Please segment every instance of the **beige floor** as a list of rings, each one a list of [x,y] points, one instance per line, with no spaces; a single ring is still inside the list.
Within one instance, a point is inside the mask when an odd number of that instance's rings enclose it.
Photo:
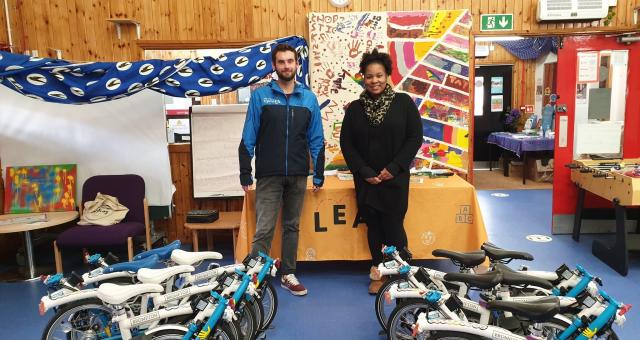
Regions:
[[[530,189],[552,189],[552,183],[542,183],[527,179],[526,184],[522,185],[522,176],[514,177],[504,177],[502,169],[493,169],[493,171],[485,170],[475,170],[473,184],[477,190],[500,190],[502,189],[507,190]]]

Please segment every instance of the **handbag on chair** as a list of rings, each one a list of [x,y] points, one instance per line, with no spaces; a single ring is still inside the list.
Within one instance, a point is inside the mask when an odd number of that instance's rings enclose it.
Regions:
[[[94,225],[107,226],[119,223],[124,219],[129,210],[129,209],[120,203],[117,198],[109,195],[102,194],[98,192],[94,201],[85,201],[81,219],[78,223],[80,225]]]

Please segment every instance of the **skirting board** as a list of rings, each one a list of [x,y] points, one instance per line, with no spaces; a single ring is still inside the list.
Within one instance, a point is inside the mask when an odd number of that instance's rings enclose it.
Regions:
[[[611,233],[615,232],[615,220],[606,220],[584,219],[583,218],[581,228],[581,234],[596,233]],[[573,231],[574,220],[575,214],[555,214],[552,219],[552,234],[571,234]],[[625,224],[627,231],[635,232],[638,224],[637,220],[626,220]]]

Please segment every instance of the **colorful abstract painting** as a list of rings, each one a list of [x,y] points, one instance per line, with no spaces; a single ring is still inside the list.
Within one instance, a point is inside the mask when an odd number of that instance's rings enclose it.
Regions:
[[[414,166],[433,166],[450,168],[465,174],[469,166],[469,33],[471,26],[471,16],[467,10],[441,11],[332,13],[311,13],[309,17],[311,85],[319,100],[327,143],[325,155],[327,169],[347,168],[339,146],[339,133],[346,105],[357,98],[364,89],[358,65],[363,53],[374,48],[389,53],[393,60],[393,71],[390,80],[396,91],[409,94],[418,108],[422,117],[423,133],[423,146],[416,156]]]
[[[60,165],[48,165],[7,167],[6,172],[4,209],[5,213],[27,213],[34,212],[67,211],[74,210],[76,205],[76,188],[77,170],[75,164],[64,164]]]

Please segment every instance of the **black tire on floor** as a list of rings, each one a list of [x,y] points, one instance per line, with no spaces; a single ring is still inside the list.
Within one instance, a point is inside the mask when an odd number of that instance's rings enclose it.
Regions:
[[[386,315],[385,308],[386,302],[384,296],[385,292],[387,292],[393,284],[398,284],[402,282],[408,282],[407,278],[396,276],[386,281],[380,288],[377,293],[375,299],[375,306],[376,316],[379,323],[384,331],[387,331],[387,325],[390,315]],[[396,307],[398,302],[396,301]]]
[[[237,307],[236,311],[236,315],[238,315],[239,335],[238,339],[245,340],[255,340],[260,329],[261,315],[257,315],[261,312],[257,309],[262,307],[254,298],[252,301],[242,300]]]
[[[413,326],[417,320],[420,313],[425,313],[427,314],[435,309],[424,300],[409,300],[407,301],[399,302],[391,314],[388,321],[387,328],[387,335],[389,340],[404,340],[415,339],[412,335],[413,331]]]
[[[207,339],[216,340],[233,340],[240,339],[239,327],[237,322],[230,323],[221,321],[216,326]],[[180,330],[174,329],[167,329],[144,336],[143,340],[182,340],[186,332]]]
[[[278,298],[277,293],[275,289],[269,280],[264,280],[261,286],[261,296],[260,300],[262,304],[264,310],[262,323],[261,322],[261,331],[267,330],[275,318],[278,308]]]
[[[89,313],[93,310],[101,310],[108,314],[107,320],[111,321],[111,309],[103,304],[102,301],[96,298],[90,298],[92,299],[81,300],[68,303],[60,307],[49,321],[42,333],[42,340],[50,340],[52,336],[52,328],[69,312],[73,313],[74,317],[82,317],[81,313]],[[71,334],[67,333],[67,339],[75,339]],[[76,322],[81,323],[77,319]]]

